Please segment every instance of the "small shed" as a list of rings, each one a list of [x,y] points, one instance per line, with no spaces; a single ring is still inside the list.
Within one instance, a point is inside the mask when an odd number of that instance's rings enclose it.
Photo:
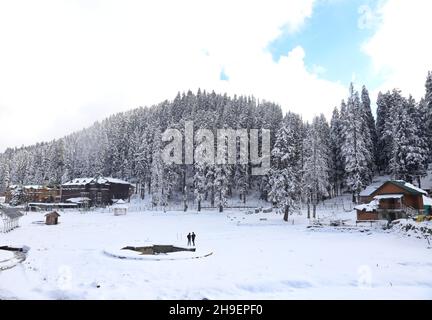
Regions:
[[[57,225],[58,223],[58,218],[61,216],[55,211],[54,211],[50,213],[45,215],[46,221],[46,225]]]
[[[19,226],[19,220],[23,215],[18,208],[6,208],[0,207],[0,232],[4,233],[9,232],[13,230]]]
[[[121,199],[117,201],[116,201],[114,205],[112,207],[115,217],[116,216],[126,215],[128,210],[128,207],[125,201]]]

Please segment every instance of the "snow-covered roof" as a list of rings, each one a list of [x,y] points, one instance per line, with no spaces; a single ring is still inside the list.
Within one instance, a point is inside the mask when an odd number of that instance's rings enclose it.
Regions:
[[[46,187],[45,187],[42,185],[26,185],[22,187],[25,189],[33,189],[38,190],[47,188],[45,189],[51,189]]]
[[[384,195],[380,195],[374,196],[374,199],[378,200],[383,199],[399,199],[403,197],[403,194],[382,194]]]
[[[91,199],[87,197],[75,197],[77,198],[72,198],[66,199],[67,202],[76,203],[82,203],[91,201]]]
[[[423,204],[426,206],[432,206],[432,198],[426,197],[428,196],[423,195]]]
[[[63,184],[64,185],[85,185],[95,180],[93,179],[95,178],[78,178],[69,181]]]
[[[102,177],[97,180],[98,183],[107,183],[120,184],[126,184],[130,185],[130,183],[126,181],[117,178],[107,177]]]
[[[413,185],[413,184],[406,182],[403,180],[395,180],[395,181],[406,188],[410,189],[416,192],[427,195],[427,192],[424,190]]]
[[[100,177],[98,178],[77,178],[67,182],[63,184],[63,186],[76,185],[86,185],[90,183],[107,184],[107,183],[120,184],[126,184],[130,185],[130,183],[126,181],[120,179],[109,177]]]
[[[369,196],[381,186],[379,185],[372,185],[374,186],[370,186],[366,187],[363,191],[361,191],[359,195],[362,196]]]
[[[23,216],[19,209],[13,208],[0,208],[0,215],[2,215],[10,219],[17,219]]]
[[[358,205],[354,207],[355,209],[361,211],[372,212],[378,209],[378,201],[376,200],[374,200],[367,204],[364,204]]]
[[[113,199],[114,204],[113,202],[112,208],[128,209],[129,206],[127,202],[122,199]]]
[[[27,204],[30,207],[60,207],[58,206],[67,207],[75,207],[78,205],[74,203],[46,203],[32,202]]]

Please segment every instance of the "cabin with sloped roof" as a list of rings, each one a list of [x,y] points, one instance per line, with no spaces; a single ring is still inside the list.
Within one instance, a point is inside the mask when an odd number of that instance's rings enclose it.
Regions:
[[[390,180],[383,183],[368,195],[370,202],[361,204],[355,207],[357,211],[357,221],[368,220],[393,220],[413,216],[424,213],[424,197],[427,197],[427,192],[409,183],[402,180]]]

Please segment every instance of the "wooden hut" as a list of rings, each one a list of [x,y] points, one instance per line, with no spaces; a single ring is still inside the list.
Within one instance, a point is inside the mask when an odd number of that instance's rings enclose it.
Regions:
[[[45,215],[46,221],[46,225],[57,225],[58,223],[58,218],[61,216],[55,211],[54,211],[50,213]]]

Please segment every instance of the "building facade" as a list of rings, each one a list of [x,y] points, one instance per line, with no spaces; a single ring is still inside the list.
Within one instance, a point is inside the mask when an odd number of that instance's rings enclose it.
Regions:
[[[93,206],[111,205],[115,200],[121,199],[126,201],[130,201],[130,197],[133,193],[133,186],[129,183],[123,180],[112,178],[98,177],[100,178],[84,178],[74,179],[63,184],[60,191],[61,197],[61,201],[64,202],[74,198],[86,198],[90,199],[90,205]]]

